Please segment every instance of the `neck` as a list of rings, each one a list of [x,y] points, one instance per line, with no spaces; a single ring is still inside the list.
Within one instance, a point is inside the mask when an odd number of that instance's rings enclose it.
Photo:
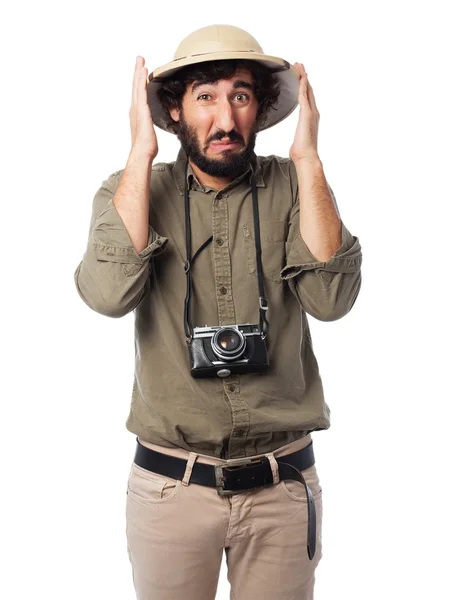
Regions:
[[[206,173],[200,169],[189,158],[189,163],[192,167],[193,171],[201,185],[211,187],[219,191],[231,182],[235,177],[214,177]]]

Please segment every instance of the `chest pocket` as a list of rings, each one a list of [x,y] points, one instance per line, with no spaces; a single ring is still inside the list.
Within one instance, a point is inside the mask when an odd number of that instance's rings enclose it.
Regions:
[[[260,222],[261,259],[263,270],[263,276],[269,280],[279,283],[283,282],[279,273],[285,264],[285,244],[287,237],[287,222],[283,220],[264,220]],[[247,259],[248,273],[254,277],[257,275],[256,266],[256,249],[253,223],[243,223],[244,244],[244,248]]]

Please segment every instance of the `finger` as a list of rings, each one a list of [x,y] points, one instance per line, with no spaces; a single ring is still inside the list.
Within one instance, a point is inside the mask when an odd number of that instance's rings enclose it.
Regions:
[[[132,90],[132,104],[136,104],[137,102],[137,87],[140,74],[140,69],[142,64],[142,60],[140,56],[136,58],[136,60],[133,79]]]
[[[307,93],[310,105],[312,110],[318,112],[318,109],[316,103],[314,94],[313,89],[309,80],[308,79],[308,75],[305,71],[305,75],[307,87]]]
[[[306,79],[305,74],[301,73],[299,88],[299,103],[301,107],[308,110],[310,109],[310,105],[308,96],[308,92]]]
[[[302,72],[304,76],[306,84],[307,96],[309,104],[311,110],[315,112],[318,112],[312,86],[311,85],[308,79],[308,75],[303,64],[302,65]]]
[[[147,68],[142,67],[140,73],[137,89],[137,100],[139,105],[145,104],[147,100],[146,95],[146,86],[147,72]]]
[[[298,100],[300,107],[306,109],[310,109],[310,105],[308,95],[307,80],[304,67],[302,63],[295,63],[295,68],[298,70],[300,78],[299,83],[299,95]]]
[[[312,86],[311,85],[307,79],[308,96],[310,105],[312,110],[318,112]]]

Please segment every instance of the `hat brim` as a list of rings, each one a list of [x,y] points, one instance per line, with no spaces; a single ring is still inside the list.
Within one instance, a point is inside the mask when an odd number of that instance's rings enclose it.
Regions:
[[[188,57],[171,62],[154,70],[147,78],[147,98],[153,122],[158,128],[174,133],[167,129],[164,110],[158,99],[157,92],[163,81],[169,78],[179,70],[188,65],[217,60],[240,59],[252,60],[261,63],[272,71],[279,84],[280,92],[277,104],[268,113],[264,124],[258,131],[264,130],[275,125],[290,115],[295,109],[298,103],[299,80],[300,76],[296,69],[289,63],[281,58],[253,52],[220,52]]]

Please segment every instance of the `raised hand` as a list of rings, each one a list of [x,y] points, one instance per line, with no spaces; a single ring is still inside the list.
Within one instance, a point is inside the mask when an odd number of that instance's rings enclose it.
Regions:
[[[158,153],[158,143],[147,99],[147,68],[144,67],[145,60],[142,56],[137,56],[135,67],[133,82],[131,107],[129,112],[132,144],[132,151],[149,157],[152,161]]]
[[[318,132],[320,115],[316,105],[312,87],[308,81],[307,74],[302,63],[295,62],[294,66],[300,75],[298,100],[300,107],[299,119],[293,143],[290,149],[289,156],[294,163],[303,160],[316,160],[318,157]]]

